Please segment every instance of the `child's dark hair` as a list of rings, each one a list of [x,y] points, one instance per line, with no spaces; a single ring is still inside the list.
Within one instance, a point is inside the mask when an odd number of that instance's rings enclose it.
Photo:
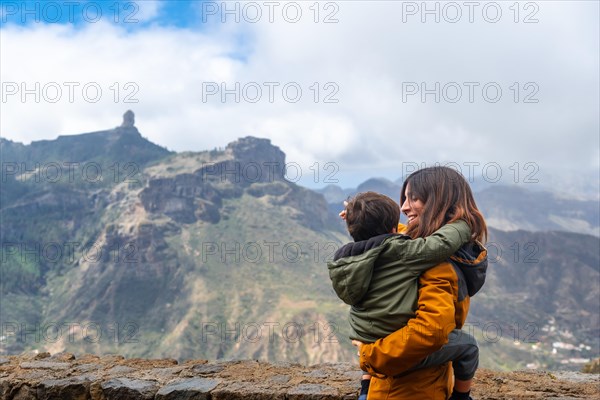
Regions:
[[[374,192],[363,192],[347,200],[346,213],[346,222],[349,233],[355,241],[365,240],[378,235],[390,233],[398,226],[400,215],[400,209],[399,204],[387,196]]]

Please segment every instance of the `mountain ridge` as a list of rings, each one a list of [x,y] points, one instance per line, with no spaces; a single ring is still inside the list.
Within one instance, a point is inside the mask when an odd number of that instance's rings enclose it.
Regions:
[[[31,176],[12,177],[9,189],[0,190],[2,225],[0,315],[3,330],[0,351],[12,353],[34,348],[62,351],[101,353],[118,352],[128,356],[225,359],[250,357],[264,360],[312,363],[353,360],[353,351],[348,341],[347,308],[333,294],[324,263],[349,237],[336,211],[322,195],[284,179],[285,153],[267,139],[244,137],[227,145],[224,149],[200,152],[172,153],[143,143],[137,173],[103,180],[32,180]],[[567,233],[515,231],[505,232],[492,229],[488,247],[494,258],[488,283],[473,301],[470,323],[480,340],[483,364],[501,369],[531,366],[575,368],[580,360],[598,356],[598,314],[593,308],[593,300],[599,297],[595,284],[598,280],[597,237]],[[121,153],[106,154],[108,146],[99,146],[93,158],[109,168]],[[42,327],[62,328],[58,340],[45,340]],[[544,292],[555,291],[556,303],[544,304]],[[563,286],[552,284],[552,279],[566,282]]]
[[[597,201],[568,198],[551,192],[528,190],[520,186],[499,184],[486,187],[474,192],[478,206],[486,218],[488,225],[506,231],[526,230],[531,231],[546,231],[559,230],[600,236],[600,213]],[[355,188],[349,188],[343,189],[335,184],[316,191],[324,195],[332,213],[339,212],[343,200],[357,193],[367,191],[374,191],[385,194],[398,202],[402,185],[384,178],[371,178]]]

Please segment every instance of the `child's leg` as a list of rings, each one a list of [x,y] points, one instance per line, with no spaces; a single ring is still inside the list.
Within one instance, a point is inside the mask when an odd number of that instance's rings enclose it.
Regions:
[[[475,338],[467,333],[455,329],[448,337],[448,345],[463,349],[459,356],[452,360],[452,366],[454,369],[454,389],[450,398],[453,400],[470,400],[469,394],[473,385],[473,377],[479,365],[479,347]]]
[[[454,369],[455,381],[453,392],[451,400],[470,400],[469,394],[472,386],[472,380],[478,366],[479,358],[479,352],[477,343],[474,337],[462,331],[454,330],[449,336],[449,345],[451,338],[455,346],[462,349],[461,354],[452,360]]]
[[[464,380],[460,380],[455,377],[453,392],[449,400],[469,400],[471,399],[469,395],[472,385],[472,379]]]
[[[477,343],[474,337],[467,333],[461,330],[455,329],[449,334],[448,343],[439,350],[433,353],[410,370],[412,370],[430,367],[440,365],[452,361],[455,377],[454,391],[450,400],[456,400],[469,399],[469,394],[472,383],[472,379],[478,366],[479,356]]]
[[[361,378],[361,388],[358,400],[366,400],[370,383],[371,377],[369,374],[364,373]]]

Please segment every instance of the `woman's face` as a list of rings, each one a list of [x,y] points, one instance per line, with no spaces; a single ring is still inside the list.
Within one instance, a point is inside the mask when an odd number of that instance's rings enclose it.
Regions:
[[[418,223],[419,216],[421,215],[424,209],[424,205],[423,201],[412,196],[410,189],[410,184],[408,184],[405,191],[405,200],[401,207],[401,211],[407,216],[409,225],[416,223]]]

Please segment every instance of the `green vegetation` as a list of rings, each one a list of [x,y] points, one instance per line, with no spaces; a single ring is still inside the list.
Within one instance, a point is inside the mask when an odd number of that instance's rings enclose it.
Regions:
[[[281,179],[257,182],[227,180],[216,174],[207,179],[198,172],[208,163],[243,162],[232,158],[235,153],[247,162],[284,161],[280,150],[253,137],[212,152],[171,154],[144,140],[135,132],[108,131],[20,147],[12,144],[11,160],[45,161],[68,157],[84,162],[92,160],[108,168],[118,162],[120,178],[128,174],[122,163],[129,158],[139,166],[134,182],[110,179],[100,182],[41,182],[12,180],[0,190],[2,226],[0,322],[17,328],[0,334],[6,337],[0,350],[10,354],[33,349],[82,353],[118,353],[130,357],[170,357],[181,359],[250,358],[308,363],[355,360],[348,336],[347,307],[333,294],[325,263],[348,238],[320,195]],[[597,356],[597,330],[592,321],[598,297],[598,241],[595,237],[565,233],[502,232],[492,229],[490,241],[504,252],[491,266],[487,286],[473,299],[469,322],[479,324],[475,332],[481,346],[481,365],[499,370],[532,367],[572,368],[569,360]],[[58,323],[62,330],[56,339],[32,340],[31,334],[21,341],[22,324],[39,332]],[[28,256],[8,245],[33,246],[42,245],[37,257]],[[50,243],[58,244],[63,253],[58,259],[42,249]],[[527,258],[530,244],[536,244],[534,258]],[[71,254],[66,252],[68,243],[77,243]],[[553,348],[555,342],[566,343],[561,349]]]
[[[600,358],[596,358],[598,359],[593,360],[585,365],[582,369],[581,371],[585,373],[600,374]]]

